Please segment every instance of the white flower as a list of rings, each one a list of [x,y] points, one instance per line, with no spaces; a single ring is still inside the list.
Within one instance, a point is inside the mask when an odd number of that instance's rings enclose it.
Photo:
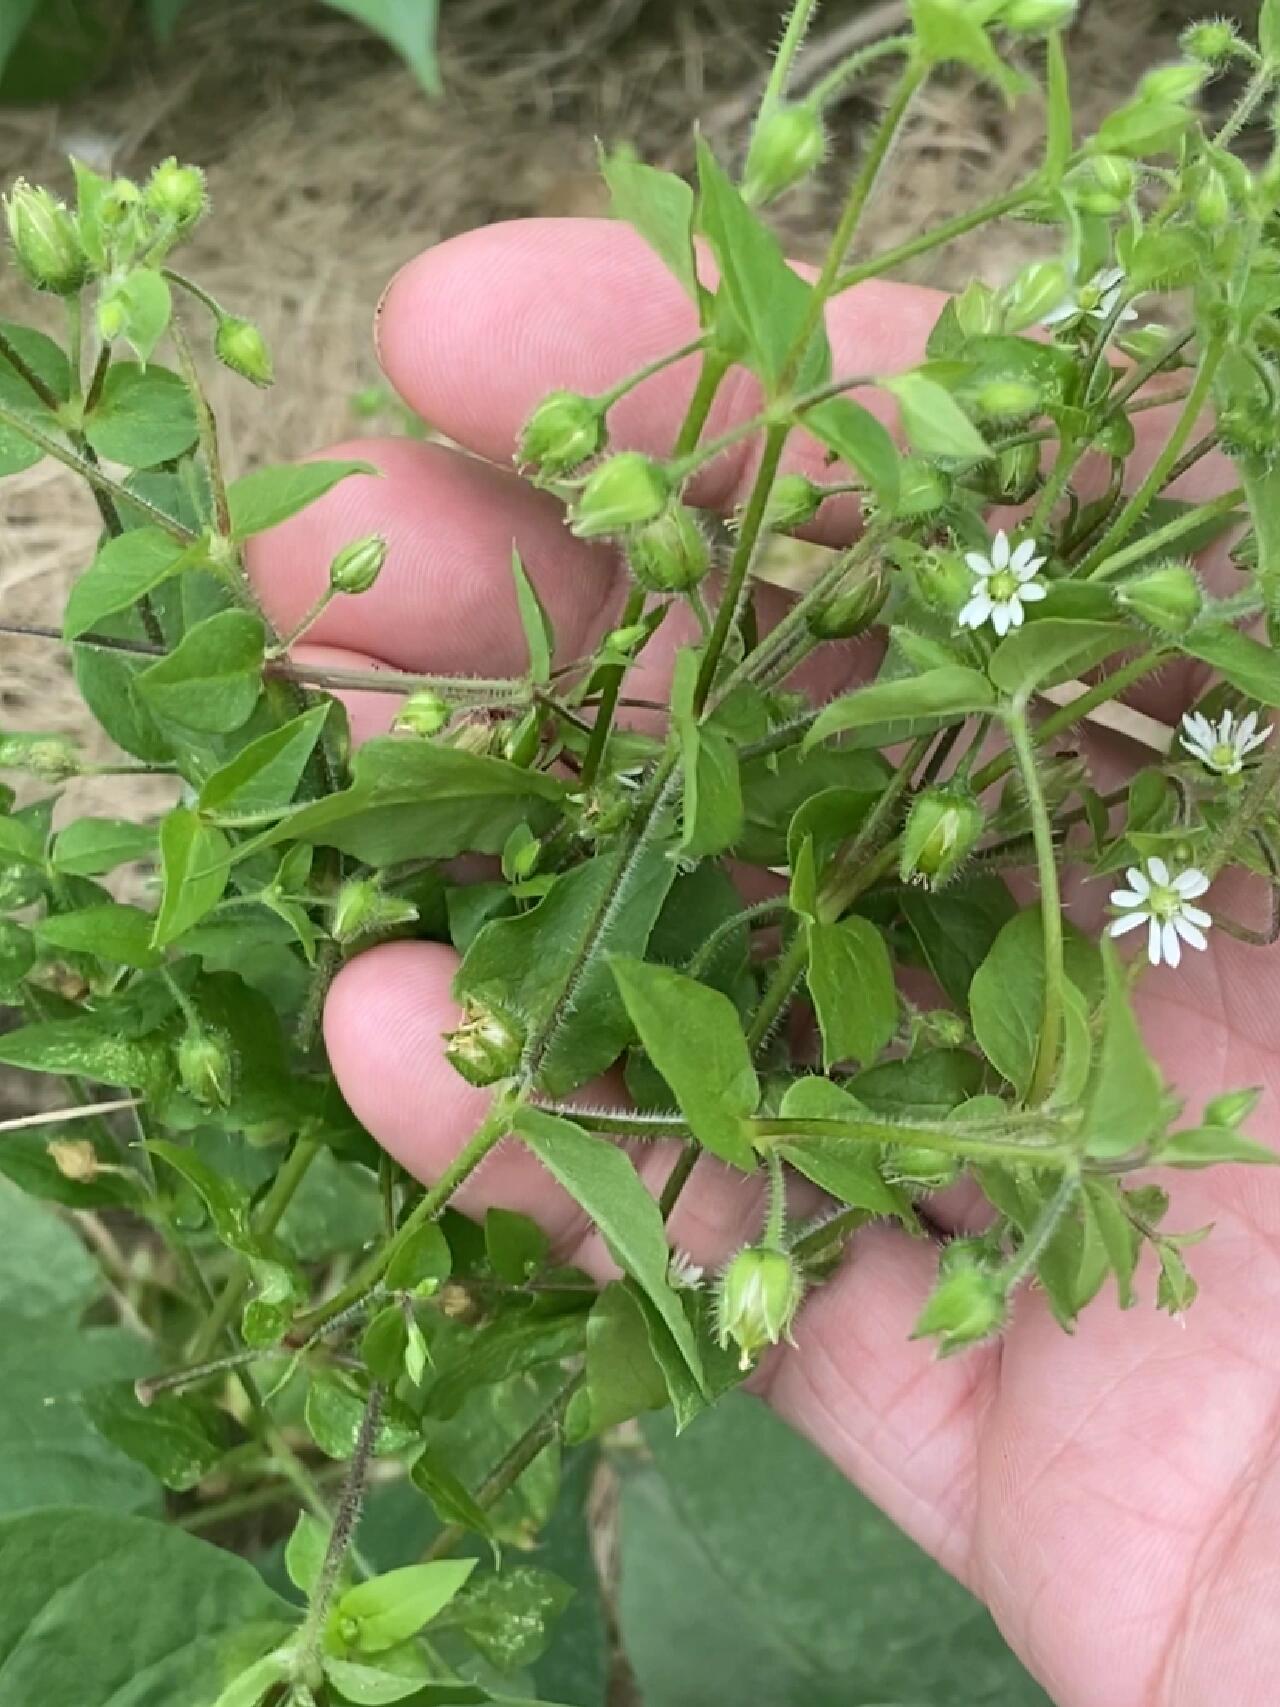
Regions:
[[[678,1251],[671,1254],[668,1267],[668,1280],[675,1290],[698,1290],[706,1273],[703,1267],[695,1263],[687,1253]]]
[[[1182,746],[1212,772],[1225,776],[1236,776],[1242,771],[1246,757],[1267,741],[1272,732],[1271,725],[1259,732],[1257,713],[1251,712],[1239,719],[1228,709],[1216,725],[1199,712],[1184,715],[1179,739]]]
[[[992,543],[989,556],[975,552],[967,554],[965,560],[975,577],[969,601],[959,614],[958,622],[961,627],[976,629],[988,622],[1001,638],[1024,621],[1024,603],[1042,601],[1048,592],[1043,583],[1034,578],[1047,559],[1036,555],[1037,547],[1034,539],[1026,539],[1012,551],[1006,531],[1000,529]]]
[[[1189,867],[1172,877],[1164,860],[1154,855],[1146,861],[1146,871],[1131,866],[1125,874],[1130,887],[1112,892],[1111,902],[1123,912],[1108,928],[1110,936],[1119,936],[1144,924],[1148,924],[1148,958],[1153,966],[1165,962],[1176,968],[1181,960],[1183,942],[1200,951],[1208,947],[1204,932],[1213,923],[1209,914],[1190,904],[1209,890],[1209,878],[1197,868]]]
[[[1081,318],[1089,318],[1099,322],[1107,321],[1115,310],[1124,292],[1126,279],[1123,269],[1114,267],[1102,270],[1077,292],[1069,296],[1056,308],[1044,317],[1042,324],[1049,328]],[[1121,325],[1138,319],[1137,310],[1131,305],[1126,305],[1118,316],[1117,324]]]

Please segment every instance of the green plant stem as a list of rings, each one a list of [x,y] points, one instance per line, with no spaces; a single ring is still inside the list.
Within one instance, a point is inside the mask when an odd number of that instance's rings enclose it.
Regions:
[[[1016,211],[1034,197],[1041,188],[1041,175],[1037,173],[1022,184],[883,253],[875,259],[846,270],[836,278],[831,295],[837,295],[872,278],[883,276],[895,267],[907,263],[932,250],[945,245],[994,220]]]
[[[288,634],[282,634],[272,651],[275,656],[286,654],[308,631],[320,618],[336,596],[336,589],[328,584],[311,606],[300,618]]]
[[[875,63],[898,54],[911,52],[912,37],[904,34],[885,37],[856,51],[835,67],[812,88],[805,100],[820,107],[825,106],[846,85]]]
[[[582,765],[581,786],[585,791],[594,785],[605,755],[627,666],[618,663],[602,670],[599,703]],[[634,585],[628,593],[618,626],[628,628],[640,622],[643,616],[646,599],[644,589]]]
[[[715,350],[708,350],[703,357],[697,382],[673,449],[673,457],[679,458],[690,454],[698,443],[718,391],[731,365],[728,359]]]
[[[1194,531],[1206,522],[1228,514],[1245,500],[1244,488],[1236,487],[1229,492],[1196,507],[1123,549],[1101,557],[1090,572],[1088,564],[1096,558],[1105,539],[1075,573],[1095,581],[1110,580],[1133,564],[1161,552],[1186,534]]]
[[[82,300],[79,293],[65,298],[68,354],[72,395],[79,398],[83,395],[82,375],[83,345],[83,311]]]
[[[1265,58],[1259,65],[1232,112],[1213,140],[1216,148],[1228,148],[1265,98],[1276,79],[1278,68]]]
[[[768,1249],[778,1251],[785,1249],[787,1195],[785,1175],[780,1157],[775,1149],[769,1148],[765,1153],[768,1181],[767,1206],[766,1220],[762,1236],[762,1243]]]
[[[703,333],[673,351],[657,358],[632,372],[623,380],[594,400],[606,411],[644,382],[693,354],[705,349],[709,334]]]
[[[370,1389],[353,1452],[338,1503],[319,1575],[309,1597],[308,1613],[297,1643],[297,1675],[305,1677],[318,1652],[328,1618],[341,1581],[342,1569],[352,1545],[363,1507],[368,1474],[380,1424],[384,1397],[383,1387],[375,1383]]]
[[[124,1098],[78,1105],[68,1108],[37,1112],[0,1121],[0,1135],[50,1125],[68,1124],[88,1119],[97,1119],[108,1114],[138,1107],[137,1099]]]
[[[163,275],[169,282],[187,293],[209,310],[216,320],[220,320],[225,317],[225,310],[209,292],[185,275],[169,267],[162,268]]]
[[[20,434],[44,452],[76,473],[93,489],[107,494],[117,503],[123,503],[141,512],[156,526],[184,545],[192,543],[196,536],[191,530],[139,494],[131,492],[109,476],[96,464],[42,430],[8,404],[0,402],[0,423]]]
[[[227,486],[222,467],[217,425],[205,393],[190,345],[180,320],[175,313],[170,326],[170,333],[178,354],[181,373],[195,409],[200,445],[206,466],[214,508],[214,519],[218,534],[225,540],[231,537],[231,521]],[[237,559],[241,580],[245,580],[241,552],[237,547]]]
[[[700,713],[704,708],[713,686],[721,657],[737,616],[739,602],[763,537],[763,520],[789,430],[787,424],[773,424],[767,428],[761,460],[742,521],[710,638],[704,650],[694,694],[694,709]]]
[[[1082,578],[1090,578],[1138,524],[1167,482],[1170,471],[1177,462],[1209,400],[1215,375],[1225,350],[1223,340],[1213,340],[1203,354],[1195,380],[1166,443],[1141,485],[1081,566],[1079,572]]]
[[[1230,860],[1241,839],[1260,816],[1275,805],[1280,788],[1280,742],[1273,742],[1267,749],[1238,796],[1232,810],[1194,862],[1209,877],[1215,876]]]
[[[766,119],[783,99],[792,68],[809,28],[819,0],[795,0],[773,63],[760,104],[757,127]]]
[[[1166,368],[1196,336],[1194,327],[1173,333],[1163,347],[1129,372],[1111,394],[1108,401],[1112,410],[1121,408],[1154,377]]]
[[[1076,1151],[1066,1140],[1024,1141],[999,1135],[982,1136],[980,1128],[929,1126],[909,1122],[871,1119],[863,1120],[759,1118],[748,1123],[753,1140],[759,1149],[801,1137],[873,1145],[915,1142],[975,1161],[994,1161],[1038,1167],[1060,1167],[1076,1160]]]
[[[1027,1100],[1034,1105],[1047,1099],[1056,1075],[1061,1044],[1064,1009],[1064,939],[1061,900],[1052,823],[1040,781],[1033,743],[1024,705],[1017,701],[1006,715],[1006,724],[1029,809],[1039,880],[1045,974],[1044,1000],[1039,1042]]]
[[[696,979],[702,977],[720,949],[737,931],[750,928],[761,921],[785,915],[788,910],[788,903],[785,897],[780,896],[755,903],[721,922],[708,936],[690,959],[685,968],[686,975]]]
[[[260,1236],[268,1236],[274,1232],[321,1148],[317,1140],[299,1139],[275,1178],[253,1221],[253,1231]],[[191,1352],[192,1360],[198,1362],[208,1359],[233,1317],[249,1286],[250,1270],[247,1259],[241,1259],[219,1294],[192,1345]]]
[[[1076,1166],[1069,1166],[1054,1194],[1044,1206],[1011,1263],[1001,1272],[1000,1281],[1007,1295],[1032,1273],[1064,1218],[1072,1209],[1081,1189],[1081,1175]]]

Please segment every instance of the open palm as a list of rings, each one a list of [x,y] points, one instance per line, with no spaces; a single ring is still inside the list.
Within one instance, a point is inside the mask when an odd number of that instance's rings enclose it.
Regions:
[[[1141,1309],[1123,1316],[1108,1296],[1094,1303],[1068,1338],[1035,1293],[1023,1294],[1003,1340],[943,1364],[907,1337],[933,1279],[935,1254],[886,1225],[860,1233],[840,1274],[812,1297],[799,1323],[798,1344],[767,1365],[759,1382],[772,1404],[991,1607],[1008,1640],[1063,1707],[1262,1707],[1280,1698],[1280,1462],[1280,1175],[1234,1168],[1177,1178],[1169,1225],[1187,1229],[1215,1222],[1214,1238],[1193,1253],[1203,1295],[1184,1320],[1154,1313],[1148,1275]],[[389,567],[371,594],[335,603],[312,633],[314,655],[413,670],[518,674],[525,659],[507,568],[513,538],[550,610],[564,656],[580,655],[619,612],[625,585],[615,556],[569,537],[557,502],[524,486],[509,469],[517,430],[533,404],[554,385],[596,392],[692,336],[691,307],[649,252],[624,227],[565,219],[482,229],[426,253],[396,278],[379,315],[379,348],[387,374],[412,407],[469,453],[397,440],[360,444],[384,477],[354,479],[259,543],[252,566],[271,614],[286,628],[312,603],[336,548],[375,529],[390,540]],[[455,1022],[449,988],[457,957],[443,945],[400,942],[367,952],[341,972],[328,1002],[326,1040],[342,1089],[371,1132],[417,1176],[430,1181],[479,1122],[488,1099],[456,1077],[441,1056],[441,1034]],[[1216,934],[1210,952],[1149,976],[1140,1006],[1147,1037],[1171,1081],[1195,1108],[1227,1086],[1263,1085],[1262,1121],[1275,1120],[1280,1079],[1280,958]],[[868,284],[836,300],[828,316],[838,371],[891,371],[918,359],[939,298],[916,288]],[[571,1259],[602,1275],[610,1265],[601,1243],[532,1158],[501,1148],[459,1194],[464,1209],[499,1202],[538,1216]],[[713,1264],[758,1230],[757,1185],[704,1158],[671,1219],[674,1243]],[[613,412],[616,441],[667,452],[693,382],[688,362],[650,379]],[[751,470],[748,444],[703,470],[694,501],[730,510]],[[807,668],[813,693],[844,687],[860,666],[856,647],[829,647]],[[384,730],[396,701],[366,692],[351,702],[356,738]],[[755,407],[748,375],[722,387],[710,433]],[[857,515],[839,499],[822,511],[827,539],[848,537]],[[674,1158],[659,1145],[637,1159],[656,1190]],[[1157,710],[1175,716],[1188,684],[1163,681]],[[674,640],[644,662],[659,697]],[[1204,464],[1186,492],[1203,495],[1221,473]],[[959,1224],[965,1207],[939,1203],[933,1217],[942,1226]],[[1097,762],[1111,768],[1126,756],[1110,749]]]

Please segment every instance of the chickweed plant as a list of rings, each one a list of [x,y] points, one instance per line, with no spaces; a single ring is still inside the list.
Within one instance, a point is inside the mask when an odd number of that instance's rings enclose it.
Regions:
[[[1215,932],[1272,942],[1238,913],[1280,893],[1280,459],[1280,146],[1246,164],[1232,145],[1271,120],[1280,76],[1280,0],[1266,0],[1256,45],[1226,22],[1201,22],[1092,136],[1074,127],[1063,39],[1073,0],[912,0],[910,29],[855,53],[800,100],[790,90],[815,0],[796,0],[742,161],[721,160],[700,140],[693,184],[620,150],[602,159],[613,202],[689,294],[697,338],[598,395],[552,391],[523,426],[518,468],[561,502],[572,535],[608,542],[631,570],[626,606],[589,656],[565,656],[519,554],[510,563],[528,667],[502,679],[311,668],[293,649],[332,600],[360,600],[384,572],[385,542],[356,537],[333,559],[323,597],[291,633],[273,629],[245,570],[245,544],[369,468],[354,460],[234,469],[200,377],[211,360],[266,388],[273,363],[258,329],[177,269],[178,250],[207,211],[201,171],[167,160],[142,184],[75,166],[73,201],[19,180],[6,199],[14,262],[61,330],[0,325],[0,474],[52,457],[86,481],[102,519],[97,549],[45,631],[120,757],[104,768],[59,734],[0,734],[0,948],[1,1064],[62,1081],[54,1110],[5,1122],[0,1169],[31,1196],[85,1212],[138,1339],[143,1372],[64,1373],[92,1449],[165,1488],[170,1524],[62,1503],[0,1524],[9,1620],[79,1594],[77,1682],[109,1668],[123,1699],[221,1707],[512,1700],[568,1592],[550,1573],[502,1555],[547,1520],[555,1488],[518,1498],[534,1467],[644,1411],[670,1406],[681,1429],[806,1327],[805,1302],[879,1218],[928,1238],[932,1193],[965,1181],[988,1205],[968,1235],[945,1243],[916,1327],[946,1357],[998,1335],[1033,1288],[1067,1331],[1100,1291],[1179,1314],[1196,1296],[1186,1252],[1208,1230],[1168,1224],[1167,1171],[1277,1159],[1241,1131],[1256,1094],[1226,1085],[1205,1109],[1181,1107],[1139,1034],[1134,984],[1186,978]],[[401,937],[452,943],[461,1018],[441,1046],[488,1110],[446,1170],[424,1188],[383,1156],[339,1095],[319,1038],[325,992],[345,960]],[[920,90],[958,64],[1046,114],[1043,157],[1026,181],[878,256],[862,242],[862,220]],[[919,366],[845,372],[833,363],[824,312],[841,294],[1001,218],[1034,224],[1043,254],[1000,289],[974,282],[942,308]],[[831,104],[873,68],[883,98],[821,265],[804,277],[784,261],[766,210],[825,160]],[[500,1207],[478,1225],[451,1200],[497,1145],[530,1150],[599,1231],[617,1267],[603,1288],[562,1262],[534,1222]],[[694,1166],[762,1176],[760,1226],[718,1275],[671,1251],[664,1227]],[[391,1465],[441,1519],[428,1559],[372,1575],[358,1544],[365,1488]],[[760,612],[759,575],[775,535],[819,531],[836,505],[861,519],[772,626]],[[697,371],[683,425],[663,455],[614,442],[614,405],[677,361]],[[181,1530],[289,1505],[291,1604],[239,1560]],[[172,776],[175,802],[158,822],[65,816],[61,789],[102,771]],[[138,1641],[99,1655],[88,1582],[107,1557],[128,1577]],[[725,527],[696,508],[697,476],[729,451],[754,457],[749,496]],[[666,705],[635,689],[647,647],[672,619],[685,631]],[[806,661],[839,646],[861,660],[860,685],[826,702],[804,691]],[[1182,723],[1164,727],[1125,698],[1159,672],[1190,681]],[[346,708],[367,691],[401,696],[393,731],[352,748]],[[1235,471],[1224,495],[1188,503],[1170,489],[1211,454]],[[722,434],[706,428],[722,386],[746,379],[759,404]],[[635,1160],[656,1139],[679,1153],[656,1201]],[[38,1668],[23,1700],[54,1700]],[[70,1342],[48,1327],[50,1368]]]

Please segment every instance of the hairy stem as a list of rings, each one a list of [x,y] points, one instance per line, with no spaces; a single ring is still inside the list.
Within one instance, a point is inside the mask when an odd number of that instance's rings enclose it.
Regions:
[[[1005,718],[1030,814],[1039,880],[1045,974],[1044,1000],[1039,1042],[1027,1100],[1034,1105],[1045,1101],[1056,1075],[1062,1035],[1064,1007],[1064,939],[1057,856],[1051,819],[1040,782],[1033,742],[1024,706],[1016,703]]]

